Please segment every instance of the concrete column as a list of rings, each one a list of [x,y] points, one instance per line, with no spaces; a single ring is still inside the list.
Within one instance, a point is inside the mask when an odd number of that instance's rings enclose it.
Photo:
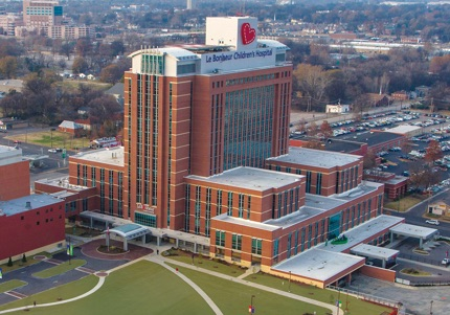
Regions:
[[[157,246],[160,246],[161,242],[161,237],[159,236],[157,236]]]
[[[382,261],[382,268],[385,269],[386,267],[386,261],[384,258]]]
[[[180,239],[176,238],[176,248],[179,248],[179,240]]]
[[[142,238],[142,245],[146,245],[145,244],[146,235],[143,235]]]
[[[197,253],[197,243],[194,243],[194,253]]]
[[[392,232],[390,232],[390,243],[392,244],[394,240],[394,233]]]
[[[126,238],[125,237],[123,243],[124,247],[124,251],[128,251],[128,242]]]
[[[108,222],[105,222],[105,229],[109,228],[108,227]]]
[[[423,244],[423,239],[420,238],[420,240],[419,247],[422,248]]]
[[[94,218],[90,217],[90,228],[94,227],[93,226],[93,219]]]

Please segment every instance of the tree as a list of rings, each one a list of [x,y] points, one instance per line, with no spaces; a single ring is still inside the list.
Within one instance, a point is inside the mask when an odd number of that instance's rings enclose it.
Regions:
[[[435,161],[442,158],[443,157],[443,153],[441,148],[439,142],[435,140],[431,140],[428,145],[425,156],[424,155],[424,160],[430,164]]]
[[[111,53],[113,57],[115,56],[122,55],[124,52],[125,54],[125,47],[122,41],[116,40],[111,43]]]
[[[324,146],[322,142],[320,140],[316,139],[311,139],[304,143],[303,147],[306,148],[314,149],[319,150],[324,150]]]
[[[13,258],[9,257],[7,264],[8,267],[12,267],[13,265],[12,259]]]
[[[359,95],[353,102],[351,106],[352,110],[354,114],[355,121],[360,122],[362,121],[364,111],[365,111],[370,108],[370,101],[366,95]]]
[[[26,258],[25,254],[23,254],[22,259],[22,263],[26,263],[27,262],[27,258]]]
[[[67,60],[69,60],[71,55],[73,52],[74,48],[74,44],[72,42],[66,41],[61,46],[60,53],[66,56],[67,58]]]
[[[100,76],[100,80],[104,82],[110,83],[114,84],[122,78],[123,72],[124,71],[121,71],[117,65],[113,64],[110,65],[102,69]]]
[[[72,69],[73,73],[76,74],[83,73],[87,71],[88,69],[88,65],[85,59],[81,57],[76,57],[73,62]]]
[[[411,185],[417,188],[422,190],[426,190],[433,185],[441,181],[441,176],[439,172],[435,171],[435,169],[429,165],[423,165],[423,163],[417,161],[409,164],[409,170],[410,174],[409,179]]]
[[[75,47],[76,52],[78,56],[82,57],[86,57],[91,53],[93,49],[92,45],[91,40],[90,38],[81,38],[77,40]]]
[[[318,132],[318,128],[315,122],[314,121],[310,123],[307,130],[307,135],[311,137],[312,137],[316,136]]]
[[[16,76],[17,68],[18,67],[17,58],[12,56],[7,56],[0,59],[0,72],[4,77],[8,79],[17,77]]]
[[[309,111],[316,107],[322,100],[325,92],[325,90],[330,82],[330,79],[327,73],[319,66],[314,66],[307,64],[299,64],[294,71],[294,76],[297,81],[299,88],[307,102],[307,111]]]
[[[368,149],[366,154],[364,155],[363,162],[363,169],[369,169],[373,168],[376,164],[376,160],[377,156],[373,151],[374,150]]]
[[[328,138],[332,136],[333,135],[333,131],[331,126],[330,125],[327,120],[324,120],[321,125],[320,128],[320,130],[323,135]]]

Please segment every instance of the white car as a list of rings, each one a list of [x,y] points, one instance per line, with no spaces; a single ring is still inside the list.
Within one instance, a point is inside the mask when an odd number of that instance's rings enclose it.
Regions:
[[[57,150],[55,149],[48,149],[48,152],[51,153],[57,153]]]
[[[426,220],[426,223],[429,224],[435,225],[439,225],[439,221],[437,220]]]
[[[450,259],[448,258],[444,258],[441,263],[442,265],[446,265],[450,264]]]

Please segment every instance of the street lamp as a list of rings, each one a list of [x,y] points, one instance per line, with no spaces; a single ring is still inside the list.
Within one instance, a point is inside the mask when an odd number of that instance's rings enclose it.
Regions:
[[[291,271],[289,271],[289,285],[288,292],[291,292]]]
[[[250,306],[249,313],[254,313],[253,302],[253,298],[255,298],[255,295],[251,295],[251,302]]]
[[[340,308],[339,310],[340,304],[340,290],[338,287],[338,296],[336,304],[337,308],[337,315],[339,315],[339,312]]]
[[[53,148],[53,141],[52,134],[54,130],[55,132],[55,128],[51,128],[50,130],[51,134],[51,148]]]
[[[431,300],[430,303],[430,315],[434,314],[432,312],[432,310],[433,300]]]

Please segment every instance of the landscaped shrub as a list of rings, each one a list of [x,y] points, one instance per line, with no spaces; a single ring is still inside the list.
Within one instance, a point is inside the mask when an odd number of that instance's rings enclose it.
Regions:
[[[7,264],[8,267],[12,267],[13,265],[12,259],[10,256]]]
[[[22,257],[22,262],[25,263],[27,262],[27,259],[24,253]]]

